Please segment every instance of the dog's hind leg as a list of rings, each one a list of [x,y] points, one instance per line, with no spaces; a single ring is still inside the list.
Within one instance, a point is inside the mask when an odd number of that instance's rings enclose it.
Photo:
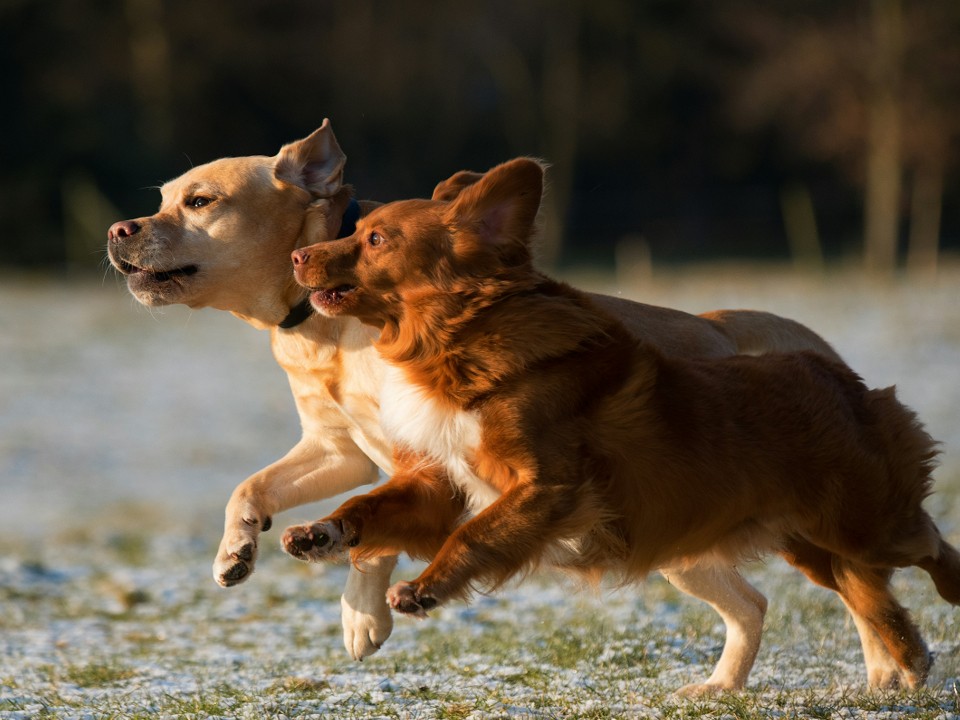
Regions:
[[[843,594],[834,574],[832,553],[798,538],[793,538],[786,545],[780,556],[807,576],[812,582],[838,593],[851,615],[859,635],[865,662],[869,687],[880,688],[895,688],[907,683],[909,679],[903,676],[904,671],[888,651],[884,643],[868,621],[855,609]]]
[[[883,641],[866,619],[858,613],[842,594],[839,595],[852,617],[860,639],[867,673],[868,687],[882,689],[893,689],[910,684],[910,678],[894,659],[887,649]]]
[[[726,640],[718,663],[709,679],[704,683],[689,684],[679,689],[678,694],[691,696],[715,693],[725,690],[741,689],[744,685],[757,655],[761,639],[763,622],[767,606],[767,599],[745,580],[734,567],[725,565],[697,565],[687,568],[666,568],[659,571],[670,583],[683,592],[706,602],[720,615],[726,625]]]
[[[868,567],[834,555],[832,561],[833,573],[839,592],[856,619],[858,615],[877,635],[892,658],[901,668],[898,678],[899,682],[910,688],[921,686],[926,680],[930,669],[932,658],[918,629],[911,619],[907,610],[897,602],[892,593],[889,584],[893,569]]]

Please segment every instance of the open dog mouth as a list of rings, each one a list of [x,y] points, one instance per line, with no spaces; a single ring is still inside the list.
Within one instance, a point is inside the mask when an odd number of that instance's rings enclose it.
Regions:
[[[347,284],[343,284],[333,288],[316,290],[310,294],[311,303],[317,308],[323,310],[333,310],[342,305],[347,297],[357,290],[356,286]]]
[[[118,260],[117,267],[124,275],[133,276],[160,283],[183,277],[187,277],[196,274],[199,269],[197,265],[190,264],[182,267],[159,271],[139,267],[123,260]]]

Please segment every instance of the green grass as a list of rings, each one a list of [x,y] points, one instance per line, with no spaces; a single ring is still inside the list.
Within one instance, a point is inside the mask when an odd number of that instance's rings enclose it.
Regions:
[[[42,549],[0,545],[7,581],[0,584],[0,694],[0,720],[8,718],[313,718],[633,718],[941,718],[960,713],[960,697],[954,687],[960,675],[960,612],[938,599],[926,574],[912,569],[896,574],[895,591],[912,612],[937,657],[929,687],[913,691],[867,692],[856,632],[839,600],[778,561],[751,565],[745,573],[770,599],[761,653],[745,691],[700,699],[678,698],[675,688],[707,678],[724,641],[722,624],[712,611],[658,579],[613,593],[582,590],[553,576],[536,576],[491,598],[441,609],[424,622],[396,617],[394,634],[381,651],[360,664],[349,660],[342,646],[339,599],[346,568],[310,567],[269,551],[250,582],[226,591],[209,578],[209,545],[144,534],[86,538],[84,543],[53,541]],[[939,486],[952,495],[959,484],[955,476]],[[397,577],[415,576],[420,566],[404,565]]]
[[[467,619],[460,618],[461,605],[419,624],[399,617],[394,635],[382,651],[361,664],[350,662],[341,648],[338,603],[314,598],[329,595],[329,589],[314,593],[314,583],[341,584],[343,572],[319,571],[312,576],[280,572],[283,593],[266,578],[230,591],[192,586],[204,580],[197,570],[168,585],[183,596],[163,599],[168,591],[151,590],[125,613],[100,613],[96,572],[67,582],[59,594],[6,593],[3,603],[29,603],[38,618],[52,617],[65,636],[49,648],[60,660],[17,668],[7,660],[0,675],[0,718],[24,713],[41,718],[92,712],[95,718],[198,717],[488,718],[511,717],[608,719],[652,714],[664,718],[731,718],[940,717],[960,711],[957,696],[950,683],[910,692],[866,693],[854,631],[836,600],[780,567],[757,567],[749,573],[772,597],[764,644],[748,690],[705,699],[684,699],[671,694],[677,686],[706,677],[723,642],[720,624],[708,609],[680,599],[661,581],[606,599],[572,593],[564,603],[538,602],[534,591],[511,600],[511,590]],[[907,575],[898,591],[910,601],[926,634],[939,650],[948,677],[956,677],[959,650],[954,626],[940,624],[945,611],[917,578]],[[87,644],[71,636],[70,627],[93,626],[101,640]],[[549,590],[555,580],[535,577],[528,581]],[[72,612],[64,615],[58,608],[71,602]]]
[[[83,688],[103,687],[116,684],[137,676],[136,670],[114,664],[92,663],[85,665],[71,665],[64,668],[57,669],[54,673],[55,680],[68,682]]]

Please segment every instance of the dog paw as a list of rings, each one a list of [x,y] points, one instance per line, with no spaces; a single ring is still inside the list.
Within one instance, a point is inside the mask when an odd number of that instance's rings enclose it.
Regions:
[[[436,598],[421,593],[413,583],[399,582],[389,588],[387,592],[387,602],[392,609],[398,612],[423,619],[427,618],[427,611],[437,606],[438,602]]]
[[[343,634],[344,644],[351,657],[355,660],[361,660],[376,653],[392,633],[393,619],[390,609],[381,596],[378,605],[374,607],[354,608],[346,596],[341,599]]]
[[[909,681],[902,676],[902,672],[898,666],[894,668],[878,668],[868,671],[868,688],[870,689],[883,691],[900,689],[905,687],[909,687]]]
[[[348,522],[336,521],[319,521],[315,523],[289,527],[284,533],[281,541],[284,551],[296,558],[310,562],[319,562],[340,557],[351,547],[355,547],[360,542],[357,533]]]
[[[726,692],[733,691],[733,688],[722,686],[718,684],[706,682],[708,683],[693,683],[683,686],[674,692],[677,696],[689,698],[699,698],[714,697]]]
[[[258,538],[260,532],[268,530],[272,524],[270,518],[266,517],[263,521],[251,520],[241,520],[237,526],[226,531],[221,541],[213,566],[213,577],[218,584],[224,587],[231,587],[244,581],[252,574],[257,556]]]
[[[900,668],[899,666],[886,668],[874,668],[868,671],[868,685],[870,689],[883,691],[892,690],[907,690],[925,686],[934,660],[934,654],[925,652],[915,658],[912,668]]]

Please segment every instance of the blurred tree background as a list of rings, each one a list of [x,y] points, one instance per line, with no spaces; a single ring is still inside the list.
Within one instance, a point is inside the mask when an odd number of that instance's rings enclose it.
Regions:
[[[160,201],[155,186],[201,162],[225,155],[274,154],[283,143],[304,137],[328,116],[348,157],[347,177],[362,197],[384,200],[428,195],[436,182],[462,168],[482,170],[516,155],[538,155],[552,164],[543,250],[544,264],[612,266],[618,254],[666,263],[723,258],[791,259],[811,267],[844,257],[882,274],[901,266],[929,272],[944,249],[960,247],[957,166],[960,125],[960,1],[948,0],[509,0],[429,2],[425,0],[237,0],[2,0],[0,8],[3,161],[0,165],[0,266],[49,269],[97,267],[102,260],[106,228],[114,220],[152,214]]]

